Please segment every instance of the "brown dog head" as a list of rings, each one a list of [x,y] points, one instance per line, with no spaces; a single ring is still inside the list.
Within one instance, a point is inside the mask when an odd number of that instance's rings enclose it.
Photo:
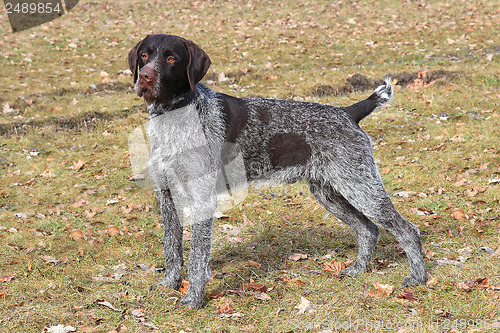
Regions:
[[[134,76],[135,89],[138,95],[144,97],[148,104],[159,102],[163,104],[172,104],[181,99],[191,91],[195,90],[196,84],[203,78],[211,64],[209,57],[202,49],[193,42],[177,36],[159,34],[157,35],[148,35],[129,51],[128,58],[129,66]]]

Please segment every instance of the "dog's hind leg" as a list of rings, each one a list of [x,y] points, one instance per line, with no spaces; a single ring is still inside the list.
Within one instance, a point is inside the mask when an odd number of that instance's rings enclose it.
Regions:
[[[162,281],[155,286],[164,286],[172,289],[177,290],[181,287],[182,280],[181,275],[181,268],[183,264],[183,252],[182,241],[183,229],[182,222],[179,218],[171,193],[169,189],[162,189],[157,192],[160,205],[162,220],[164,227],[164,252],[166,264],[165,274]]]
[[[346,199],[332,188],[329,183],[325,183],[309,180],[309,186],[311,191],[316,198],[323,207],[341,221],[349,226],[357,239],[358,245],[358,251],[357,258],[354,264],[343,270],[341,274],[356,276],[366,271],[370,260],[373,254],[379,235],[378,227],[358,210],[351,205]]]
[[[422,248],[419,229],[405,218],[396,210],[387,193],[386,196],[381,198],[374,200],[375,206],[365,205],[363,213],[368,217],[385,228],[394,235],[396,239],[400,244],[407,256],[410,266],[410,275],[404,278],[403,285],[408,286],[421,284],[425,284],[427,280],[427,275],[422,253]]]
[[[393,234],[402,247],[406,254],[410,265],[410,275],[403,280],[404,285],[426,284],[427,276],[423,259],[422,248],[419,231],[417,227],[406,219],[396,210],[391,201],[389,195],[385,190],[382,181],[375,168],[371,168],[369,172],[363,173],[353,174],[349,177],[342,177],[342,181],[336,184],[337,189],[348,202],[365,216],[386,229]]]

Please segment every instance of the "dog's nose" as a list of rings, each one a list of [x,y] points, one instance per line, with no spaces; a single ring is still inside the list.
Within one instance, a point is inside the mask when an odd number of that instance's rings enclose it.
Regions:
[[[139,76],[140,80],[145,80],[143,81],[149,82],[153,81],[155,79],[156,75],[154,71],[151,67],[150,67],[147,66],[140,70]]]

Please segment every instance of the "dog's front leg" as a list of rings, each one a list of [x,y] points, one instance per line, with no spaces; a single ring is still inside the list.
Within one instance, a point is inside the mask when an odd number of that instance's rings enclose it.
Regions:
[[[192,201],[190,205],[191,213],[190,221],[191,227],[191,233],[190,250],[188,266],[189,284],[187,293],[181,304],[187,305],[198,308],[204,305],[204,292],[206,283],[211,279],[211,271],[209,265],[211,246],[213,222],[217,207],[216,178],[214,175],[207,175],[190,185]]]
[[[180,215],[182,218],[182,210],[178,215],[170,189],[162,189],[157,192],[160,205],[162,221],[164,226],[164,252],[166,264],[165,273],[163,279],[158,285],[164,286],[172,289],[177,290],[181,287],[182,280],[181,275],[181,268],[183,264],[183,252],[182,241],[183,229],[182,222],[179,218]]]

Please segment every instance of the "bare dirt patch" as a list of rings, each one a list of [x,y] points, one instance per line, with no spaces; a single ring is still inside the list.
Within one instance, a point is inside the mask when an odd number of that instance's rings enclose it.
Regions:
[[[344,95],[355,92],[370,90],[374,89],[383,83],[383,79],[373,79],[358,73],[357,73],[346,80],[345,84],[336,87],[329,85],[317,85],[311,89],[311,95],[319,97],[334,96]],[[462,75],[458,72],[442,70],[437,70],[435,71],[429,71],[423,79],[426,85],[434,81],[452,81]],[[413,84],[418,79],[422,79],[419,75],[419,72],[414,72],[410,73],[406,72],[401,72],[396,74],[389,74],[392,78],[397,80],[397,85],[406,88],[409,84]]]

